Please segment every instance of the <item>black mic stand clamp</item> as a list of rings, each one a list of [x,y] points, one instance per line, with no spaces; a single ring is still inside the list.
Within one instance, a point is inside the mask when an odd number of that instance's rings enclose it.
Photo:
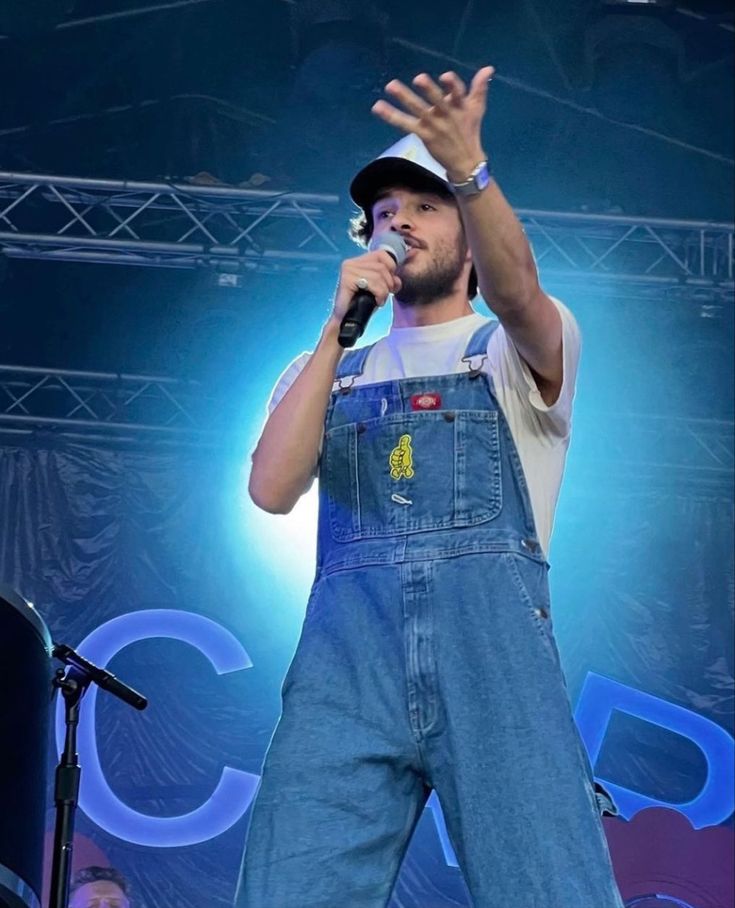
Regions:
[[[92,682],[140,710],[145,709],[148,701],[141,695],[120,681],[115,676],[85,659],[68,646],[53,644],[53,655],[68,666],[57,670],[52,684],[63,696],[65,707],[65,725],[66,729],[64,748],[56,769],[54,798],[56,807],[56,814],[49,908],[68,908],[69,894],[71,879],[75,817],[78,804],[81,770],[76,749],[81,700]]]

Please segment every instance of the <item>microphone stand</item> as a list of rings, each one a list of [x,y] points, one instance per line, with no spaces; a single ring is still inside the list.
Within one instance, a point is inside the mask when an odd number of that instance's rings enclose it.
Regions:
[[[67,667],[58,669],[52,684],[60,691],[65,703],[65,724],[66,728],[64,748],[56,769],[54,798],[56,807],[56,814],[49,908],[68,908],[71,877],[75,820],[81,776],[81,768],[76,750],[80,707],[82,699],[91,684],[95,683],[138,710],[144,710],[148,704],[147,699],[119,680],[109,672],[93,664],[64,644],[54,644],[52,652],[54,657],[63,662]]]

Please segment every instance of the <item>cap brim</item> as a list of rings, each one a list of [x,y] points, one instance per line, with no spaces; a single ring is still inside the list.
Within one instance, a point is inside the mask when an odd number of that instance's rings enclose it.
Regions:
[[[373,161],[360,171],[353,180],[350,186],[350,195],[354,202],[364,210],[370,209],[378,192],[382,189],[395,185],[402,185],[412,189],[421,189],[430,188],[438,190],[444,194],[451,193],[447,182],[420,165],[401,157],[384,157]]]

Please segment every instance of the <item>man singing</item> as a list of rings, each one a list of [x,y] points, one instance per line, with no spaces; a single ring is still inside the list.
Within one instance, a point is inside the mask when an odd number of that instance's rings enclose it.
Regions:
[[[579,338],[571,312],[542,291],[525,233],[489,170],[481,138],[491,66],[476,73],[468,89],[455,73],[416,76],[412,88],[394,79],[372,111],[407,135],[354,178],[350,193],[362,212],[352,231],[361,242],[390,233],[400,234],[409,250],[400,266],[386,251],[369,251],[342,263],[333,309],[314,352],[290,365],[273,394],[270,413],[253,457],[250,491],[255,504],[274,513],[288,513],[318,473],[320,490],[317,570],[298,647],[283,686],[283,711],[270,746],[252,818],[237,901],[238,908],[385,908],[413,830],[432,788],[437,794],[475,908],[623,908],[611,869],[589,764],[575,728],[551,627],[546,556],[569,438]],[[337,341],[341,323],[358,288],[371,291],[380,306],[393,296],[393,328],[375,345],[345,352]],[[478,288],[496,319],[476,314],[470,303]]]

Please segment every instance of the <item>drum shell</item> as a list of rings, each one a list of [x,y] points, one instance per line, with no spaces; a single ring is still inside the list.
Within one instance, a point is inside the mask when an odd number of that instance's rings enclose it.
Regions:
[[[45,625],[36,612],[16,594],[0,586],[0,788],[0,906],[14,908],[39,904],[42,882],[44,838],[47,808],[49,727],[53,695],[52,679],[51,640]]]

